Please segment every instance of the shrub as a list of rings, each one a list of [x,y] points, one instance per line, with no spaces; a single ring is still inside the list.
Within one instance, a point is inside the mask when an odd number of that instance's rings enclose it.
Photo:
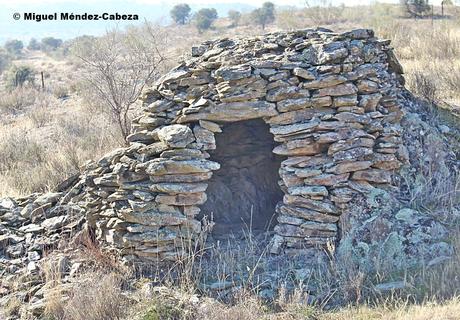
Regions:
[[[187,4],[176,4],[172,9],[170,13],[172,19],[178,24],[183,25],[189,20],[190,16],[191,9],[189,5]]]
[[[275,21],[275,11],[274,4],[270,2],[265,2],[262,6],[262,7],[257,9],[252,12],[252,16],[254,20],[254,21],[257,25],[261,25],[262,29],[264,30],[266,25]]]
[[[235,27],[238,26],[239,22],[241,18],[241,13],[238,11],[234,10],[230,10],[229,12],[228,10],[228,16],[231,21],[232,22],[231,27]]]
[[[131,108],[137,100],[146,84],[151,82],[159,76],[161,66],[164,60],[160,46],[162,40],[161,35],[154,31],[150,25],[145,24],[146,34],[140,34],[138,30],[134,29],[123,32],[115,29],[93,42],[91,46],[74,47],[74,51],[82,60],[87,68],[87,72],[83,73],[84,81],[89,92],[95,101],[101,102],[101,106],[112,118],[118,125],[123,139],[129,135],[131,126],[130,113]]]
[[[210,28],[212,24],[217,18],[218,17],[216,9],[212,8],[203,8],[196,13],[194,19],[195,17],[195,23],[200,33]]]
[[[40,44],[35,38],[31,38],[27,47],[27,49],[32,50],[40,50],[41,48]]]
[[[55,38],[51,37],[46,37],[41,40],[41,46],[42,50],[47,51],[53,51],[57,49],[62,45],[63,41],[60,39]]]
[[[0,48],[0,74],[2,74],[4,70],[6,70],[10,64],[11,62],[11,56],[2,48]]]
[[[425,14],[430,11],[431,7],[429,4],[428,0],[402,0],[402,3],[405,11],[410,17],[414,17],[415,18],[423,16]]]
[[[69,91],[70,91],[68,87],[63,85],[53,85],[51,89],[52,94],[57,98],[62,99],[69,97]]]
[[[28,85],[33,86],[35,79],[35,71],[31,67],[27,66],[17,66],[13,65],[8,71],[5,77],[7,87],[12,88],[23,87],[24,85]]]
[[[430,102],[434,103],[438,95],[437,86],[434,80],[430,76],[425,74],[421,72],[414,72],[413,77],[413,81],[411,85],[413,92],[419,95]]]
[[[19,40],[10,40],[5,43],[4,48],[11,54],[16,55],[20,54],[22,49],[23,49],[23,42]]]

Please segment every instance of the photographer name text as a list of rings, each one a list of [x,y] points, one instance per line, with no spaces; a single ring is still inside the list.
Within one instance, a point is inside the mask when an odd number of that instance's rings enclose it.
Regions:
[[[21,20],[21,16],[23,21],[33,21],[37,22],[46,21],[55,21],[59,20],[64,21],[87,21],[110,20],[114,20],[118,21],[123,20],[139,20],[139,16],[136,14],[105,13],[99,14],[94,14],[84,13],[80,14],[70,13],[61,12],[61,13],[42,14],[32,13],[22,13],[24,14],[16,13],[12,15],[15,20]]]

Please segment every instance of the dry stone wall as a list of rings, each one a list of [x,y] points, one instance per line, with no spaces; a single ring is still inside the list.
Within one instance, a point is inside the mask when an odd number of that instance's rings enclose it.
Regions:
[[[221,165],[211,159],[208,151],[217,148],[215,136],[219,134],[223,123],[262,118],[270,127],[276,146],[272,153],[286,157],[279,169],[279,187],[286,195],[276,207],[277,219],[271,246],[271,253],[298,252],[341,240],[338,223],[342,214],[352,210],[355,194],[366,194],[372,185],[391,186],[397,170],[407,159],[407,152],[401,141],[400,120],[403,114],[401,110],[402,70],[393,53],[388,41],[375,39],[372,31],[362,29],[339,34],[325,29],[308,30],[267,34],[259,37],[208,41],[192,49],[192,55],[143,93],[143,114],[133,121],[134,132],[128,137],[129,147],[114,150],[95,163],[88,163],[83,174],[72,182],[52,199],[42,204],[35,199],[9,203],[1,213],[10,216],[13,211],[20,217],[18,223],[40,213],[38,228],[43,228],[51,207],[84,212],[87,224],[94,228],[97,239],[120,254],[126,262],[153,264],[176,260],[208,232],[209,223],[198,220],[197,216],[207,216],[200,208],[207,200],[208,182]],[[34,233],[29,242],[34,243]]]
[[[165,76],[143,95],[144,114],[134,121],[135,131],[128,139],[134,144],[146,144],[152,153],[142,159],[144,163],[137,163],[135,171],[149,176],[148,189],[155,194],[154,202],[160,212],[173,212],[184,219],[173,223],[186,228],[191,239],[200,233],[200,223],[194,219],[206,199],[207,180],[220,165],[210,160],[207,151],[216,149],[215,137],[221,130],[219,124],[261,118],[269,125],[274,140],[280,144],[272,152],[286,157],[279,170],[279,186],[285,194],[283,201],[277,205],[278,218],[271,253],[277,253],[320,246],[338,239],[338,222],[342,213],[350,208],[350,201],[369,184],[392,184],[392,174],[407,158],[405,150],[401,145],[399,122],[402,114],[398,100],[401,84],[401,67],[395,59],[388,41],[375,39],[371,30],[357,30],[340,34],[321,29],[281,33],[275,33],[253,38],[210,41],[192,49],[192,56]],[[154,257],[174,257],[177,244],[168,246],[158,245]],[[153,256],[144,252],[145,244],[131,243],[134,257]],[[138,235],[128,227],[122,237]],[[149,224],[146,218],[135,222]],[[150,227],[157,226],[155,220]]]

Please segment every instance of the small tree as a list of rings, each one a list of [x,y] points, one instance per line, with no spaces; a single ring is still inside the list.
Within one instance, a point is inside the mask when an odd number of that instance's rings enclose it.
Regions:
[[[198,28],[199,32],[201,32],[210,28],[212,24],[217,18],[218,17],[216,9],[212,8],[203,8],[196,13],[195,16],[196,27]]]
[[[23,49],[23,42],[19,40],[13,39],[15,40],[10,40],[5,43],[4,47],[7,52],[11,54],[16,55],[20,54],[22,49]]]
[[[453,5],[453,1],[451,0],[442,0],[441,5],[441,13],[443,17],[444,15],[444,10],[445,6],[449,6]]]
[[[238,26],[239,22],[241,18],[241,13],[238,11],[234,10],[230,10],[229,12],[228,10],[228,16],[231,21],[232,22],[231,27],[235,27]]]
[[[47,51],[53,51],[60,47],[62,45],[63,41],[60,39],[55,38],[51,37],[46,37],[41,40],[41,46],[42,50]]]
[[[131,124],[129,113],[133,105],[137,100],[146,84],[151,82],[161,74],[159,69],[165,59],[160,50],[161,46],[159,33],[155,33],[149,25],[145,23],[144,30],[134,29],[123,32],[116,30],[107,32],[105,36],[93,40],[89,38],[83,38],[83,45],[76,44],[74,49],[77,55],[85,64],[87,70],[83,74],[84,79],[91,90],[90,94],[102,104],[101,106],[118,124],[123,141],[130,134]]]
[[[189,5],[187,4],[178,4],[174,6],[170,12],[171,17],[177,24],[184,25],[189,20],[190,16],[191,9]]]
[[[19,87],[22,87],[27,84],[32,85],[34,84],[35,76],[35,72],[31,67],[27,66],[15,66],[13,65],[8,71],[6,75],[6,81],[7,87],[11,89]]]
[[[265,2],[262,6],[262,7],[257,9],[252,12],[252,16],[256,24],[261,25],[263,30],[264,30],[266,25],[275,21],[275,8],[273,3],[269,2]]]
[[[0,74],[2,74],[4,70],[6,70],[9,65],[10,65],[11,61],[11,56],[2,48],[0,48]]]
[[[428,0],[402,0],[402,4],[406,13],[411,17],[416,18],[423,16],[425,13],[429,12],[431,7],[430,6]]]
[[[35,38],[31,38],[27,47],[27,49],[32,50],[40,50],[40,44]]]

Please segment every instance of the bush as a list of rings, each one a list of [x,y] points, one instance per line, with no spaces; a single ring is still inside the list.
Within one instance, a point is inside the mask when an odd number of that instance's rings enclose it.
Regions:
[[[53,85],[51,89],[52,94],[57,98],[62,99],[68,98],[69,96],[69,91],[70,91],[68,87],[63,85]]]
[[[239,22],[241,18],[241,13],[238,11],[234,10],[230,10],[228,13],[228,16],[231,21],[232,22],[231,27],[235,27],[238,26]]]
[[[430,11],[431,7],[429,4],[428,0],[403,0],[402,3],[404,7],[405,12],[411,17],[417,18],[422,16]]]
[[[264,30],[266,25],[275,21],[275,14],[274,4],[270,2],[265,2],[262,6],[262,7],[257,9],[252,12],[252,16],[256,24],[261,25],[263,30]]]
[[[11,62],[11,56],[2,48],[0,48],[0,74],[2,74],[9,66]]]
[[[170,13],[172,19],[178,24],[183,25],[189,20],[190,16],[191,9],[189,5],[187,4],[176,4],[172,9]]]
[[[40,50],[41,48],[40,44],[35,38],[31,38],[27,47],[27,49],[32,50]]]
[[[212,24],[217,18],[218,17],[216,9],[212,8],[204,8],[200,10],[195,14],[195,19],[196,27],[198,28],[199,32],[202,32],[210,28]]]
[[[19,40],[10,40],[5,43],[4,48],[11,54],[16,55],[20,54],[22,49],[23,49],[23,42]]]
[[[414,72],[413,76],[413,80],[411,84],[411,89],[414,93],[419,95],[428,101],[434,103],[438,97],[437,86],[434,80],[429,76],[421,72]]]
[[[165,59],[162,52],[164,48],[159,44],[162,40],[162,34],[155,31],[150,25],[144,24],[145,33],[140,33],[138,29],[131,29],[125,32],[121,32],[116,29],[99,38],[89,46],[74,47],[74,51],[86,66],[87,72],[82,73],[85,86],[90,91],[86,94],[91,96],[94,101],[99,101],[103,109],[118,123],[123,141],[130,134],[131,126],[130,112],[146,84],[150,83],[159,76],[161,67]]]
[[[47,51],[53,51],[57,49],[62,45],[63,41],[60,39],[55,38],[51,37],[46,37],[41,40],[41,46],[42,50]]]
[[[31,67],[27,66],[17,66],[13,65],[8,71],[5,77],[6,82],[6,86],[11,89],[13,88],[22,87],[26,85],[33,86],[35,78],[35,72]]]

